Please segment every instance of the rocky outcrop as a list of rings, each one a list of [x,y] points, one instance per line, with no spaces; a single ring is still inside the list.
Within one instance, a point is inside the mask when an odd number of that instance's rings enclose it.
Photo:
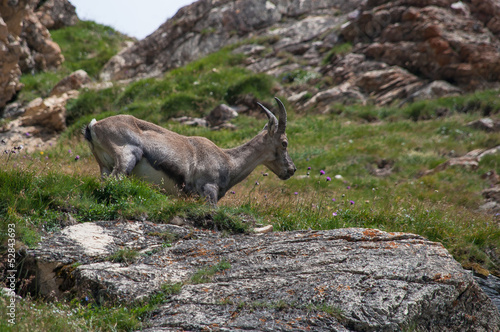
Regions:
[[[286,87],[279,93],[293,98],[298,109],[314,109],[318,112],[328,112],[332,103],[366,102],[370,101],[383,105],[397,100],[404,101],[445,96],[495,85],[500,77],[499,38],[500,34],[499,5],[496,1],[410,0],[387,1],[285,0],[255,0],[219,1],[201,0],[182,9],[150,36],[138,42],[110,60],[101,73],[102,79],[115,80],[155,76],[233,43],[245,43],[234,52],[247,54],[246,67],[255,72],[262,72],[279,77],[283,81],[294,81],[294,71],[309,72],[314,84]],[[265,40],[266,46],[248,40],[257,37]],[[352,49],[337,50],[347,42],[351,43]],[[303,98],[306,94],[314,98]],[[323,84],[315,84],[322,79]]]
[[[371,59],[398,66],[427,79],[434,80],[443,80],[454,83],[466,90],[473,90],[497,81],[500,77],[500,57],[497,19],[493,15],[485,16],[487,7],[493,14],[499,7],[498,2],[490,0],[482,1],[425,0],[427,1],[401,0],[397,1],[368,1],[357,17],[342,29],[342,36],[356,44],[356,52],[364,54]]]
[[[24,0],[14,1],[2,0],[0,4],[0,110],[8,103],[23,86],[19,81],[21,74],[58,68],[64,60],[60,47],[52,40],[48,28],[55,28],[76,23],[77,18],[72,5],[66,0],[52,0],[46,1],[37,9],[38,0]]]
[[[21,54],[21,47],[20,36],[22,29],[22,22],[26,12],[26,6],[29,0],[21,0],[15,3],[5,0],[0,1],[0,109],[4,107],[9,100],[21,89],[22,85],[19,81],[21,74],[21,70],[19,65],[19,61]]]
[[[59,67],[64,60],[61,50],[58,44],[53,41],[47,28],[41,24],[34,12],[32,10],[28,10],[23,22],[23,29],[21,35],[21,42],[23,46],[23,52],[20,60],[21,70],[25,73],[36,71],[44,71],[48,69],[55,69]]]
[[[497,331],[500,327],[499,311],[477,284],[470,273],[464,270],[439,243],[431,242],[417,235],[401,233],[388,233],[372,229],[342,229],[327,231],[303,231],[223,236],[214,232],[146,222],[104,222],[75,224],[45,238],[36,249],[27,251],[24,266],[36,275],[36,285],[42,296],[59,298],[69,294],[99,302],[114,301],[134,302],[176,285],[177,290],[168,292],[168,299],[145,324],[146,331],[169,330],[269,330],[292,331],[302,330],[331,331],[394,331],[409,329],[432,331]],[[123,249],[135,251],[135,255],[118,259],[116,253]]]
[[[78,21],[75,8],[69,1],[65,0],[48,0],[46,1],[40,1],[35,13],[40,23],[48,29],[59,29],[67,26],[71,26],[75,25]]]
[[[54,144],[60,132],[66,129],[66,105],[69,99],[77,98],[79,94],[78,90],[84,86],[95,89],[99,89],[99,86],[92,85],[91,80],[87,73],[82,70],[77,70],[57,83],[47,98],[36,98],[26,105],[22,105],[19,103],[12,103],[7,106],[4,111],[4,116],[14,120],[5,124],[0,129],[0,138],[9,146],[16,147],[22,145],[26,152],[31,152],[38,150],[43,151]]]
[[[257,0],[201,0],[179,10],[175,16],[166,22],[154,33],[130,47],[111,59],[102,70],[101,77],[106,80],[117,80],[158,75],[167,70],[181,65],[217,50],[226,45],[261,35],[272,37],[278,39],[277,48],[303,54],[310,50],[314,53],[314,47],[311,43],[314,38],[330,30],[342,21],[335,16],[339,11],[346,12],[354,9],[361,1],[320,0],[316,1],[282,0],[277,1]],[[269,69],[268,65],[262,63],[257,65],[263,69]]]

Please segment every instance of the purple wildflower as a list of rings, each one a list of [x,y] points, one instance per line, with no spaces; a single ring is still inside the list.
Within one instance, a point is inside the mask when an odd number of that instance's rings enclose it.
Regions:
[[[332,201],[335,202],[337,200],[334,198],[332,198]]]
[[[294,192],[294,195],[298,195],[298,192]]]
[[[326,177],[326,181],[331,181],[331,178],[330,177]]]
[[[337,216],[337,213],[335,212],[332,213],[333,216]]]
[[[80,158],[80,156],[78,155],[75,156],[75,161],[79,160]]]
[[[350,204],[353,205],[356,203],[352,200],[350,200]]]
[[[349,186],[348,185],[346,189],[350,189],[352,187]]]
[[[320,175],[324,175],[325,173],[325,171],[324,170],[320,170]]]
[[[32,135],[28,132],[27,132],[24,134],[28,137],[29,137]]]
[[[311,167],[308,167],[307,170],[311,170]]]

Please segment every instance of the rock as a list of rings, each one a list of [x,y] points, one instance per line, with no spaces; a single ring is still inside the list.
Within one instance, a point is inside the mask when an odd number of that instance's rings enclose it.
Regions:
[[[370,167],[370,171],[373,175],[381,177],[383,177],[391,175],[394,165],[394,161],[392,160],[381,159],[377,161],[376,166],[377,167]]]
[[[496,172],[495,170],[491,170],[481,175],[481,179],[483,179],[487,180],[490,184],[491,185],[495,185],[500,183],[500,177]]]
[[[6,105],[22,87],[19,79],[22,73],[30,73],[41,70],[58,68],[64,60],[60,48],[51,38],[46,26],[41,23],[38,17],[34,12],[35,7],[40,1],[22,0],[16,1],[0,1],[0,110]],[[69,2],[62,0],[48,0],[40,7],[45,18],[50,12],[50,6],[54,3],[53,9],[64,3],[70,6]],[[51,13],[59,17],[59,14]]]
[[[49,0],[41,2],[43,3],[37,8],[35,13],[39,21],[43,25],[48,29],[58,29],[69,26],[73,26],[78,22],[78,18],[76,14],[75,8],[69,1],[65,0]]]
[[[42,295],[51,294],[60,299],[66,293],[88,295],[100,303],[122,301],[126,303],[149,296],[160,290],[162,284],[181,283],[180,292],[171,295],[147,322],[147,331],[170,330],[200,330],[216,328],[222,330],[267,330],[294,331],[301,330],[332,331],[394,331],[410,327],[417,330],[442,331],[497,331],[500,327],[499,311],[481,289],[470,273],[464,270],[439,243],[431,242],[417,235],[401,233],[387,233],[372,229],[341,229],[326,231],[275,232],[266,234],[226,235],[194,229],[189,230],[171,225],[158,225],[147,222],[98,222],[73,225],[47,237],[34,249],[28,249],[25,255],[25,268],[37,276],[35,285]],[[134,249],[140,254],[134,262],[118,263],[105,259],[121,248]],[[224,265],[213,275],[195,283],[191,278],[194,273],[211,266],[220,266]],[[161,246],[165,238],[178,238],[168,246]]]
[[[399,67],[391,67],[379,70],[369,71],[360,75],[356,82],[358,87],[372,96],[376,99],[378,104],[383,105],[389,104],[396,99],[405,99],[415,91],[421,87],[423,83],[418,77]]]
[[[26,107],[24,115],[20,122],[24,126],[34,126],[32,125],[40,126],[50,131],[54,131],[58,132],[64,130],[66,127],[66,116],[65,118],[66,110],[66,104],[69,99],[76,98],[78,95],[78,91],[72,90],[58,95],[53,95],[45,99],[38,98],[30,102]]]
[[[223,104],[216,106],[205,118],[208,123],[211,127],[219,126],[234,118],[238,116],[238,113],[232,108],[224,104]]]
[[[496,132],[500,131],[500,121],[491,119],[492,118],[484,118],[471,122],[466,125],[475,129],[481,130],[489,132]]]
[[[253,229],[253,232],[263,234],[268,233],[273,231],[273,226],[271,225],[266,225],[268,226],[258,227]]]
[[[23,28],[21,36],[27,46],[21,57],[21,70],[25,73],[36,71],[43,71],[49,69],[55,69],[59,67],[65,59],[58,44],[53,41],[48,30],[38,19],[38,18],[32,10],[28,10],[23,22]]]
[[[500,203],[500,186],[496,185],[498,186],[496,186],[489,188],[483,190],[481,194],[485,199],[499,203]]]
[[[364,104],[366,100],[362,93],[355,87],[348,83],[345,83],[338,86],[319,92],[306,102],[303,107],[304,109],[315,108],[315,112],[322,113],[329,111],[329,105],[333,103],[343,103],[345,104],[360,103]]]
[[[22,87],[19,79],[21,75],[21,70],[19,64],[21,53],[21,47],[20,36],[22,28],[22,24],[26,11],[28,0],[21,0],[14,3],[3,1],[0,2],[0,109],[4,107]]]
[[[484,291],[497,307],[498,308],[500,308],[500,278],[490,274],[486,276],[488,277],[481,276],[475,277],[475,279]]]
[[[438,172],[442,171],[450,167],[456,166],[464,168],[470,170],[476,170],[479,166],[478,154],[474,153],[477,151],[473,151],[473,154],[469,153],[462,157],[452,158],[430,170],[425,171],[422,175],[423,176],[429,175]]]
[[[279,40],[275,51],[284,50],[297,44],[309,42],[326,34],[342,21],[342,17],[338,15],[339,9],[346,13],[354,9],[362,0],[349,1],[329,0],[284,1],[242,0],[233,1],[227,0],[207,0],[196,2],[179,10],[177,14],[160,26],[158,30],[114,57],[106,64],[101,73],[102,80],[118,80],[141,77],[157,76],[166,71],[213,52],[225,46],[257,36],[264,36],[269,40]],[[285,61],[276,59],[254,66],[256,71],[268,70]],[[259,47],[240,49],[239,51],[259,57],[261,51]],[[301,52],[306,53],[313,45],[311,44]]]
[[[247,69],[257,73],[266,73],[284,81],[298,71],[323,74],[313,79],[308,79],[302,88],[281,87],[279,94],[293,97],[297,108],[305,110],[315,107],[321,112],[329,111],[329,103],[362,102],[370,101],[380,105],[454,95],[484,87],[495,86],[500,79],[500,18],[500,6],[494,0],[465,2],[442,0],[411,1],[405,0],[390,1],[282,0],[276,2],[260,0],[208,0],[196,2],[182,9],[150,36],[136,43],[111,59],[101,71],[102,80],[119,80],[155,76],[231,44],[243,43],[232,51],[245,55],[244,63]],[[298,97],[305,93],[321,100],[317,102]]]
[[[430,83],[426,85],[421,89],[414,93],[409,97],[410,101],[429,99],[433,99],[448,96],[455,96],[459,95],[464,92],[457,87],[445,81],[439,80]]]
[[[500,13],[498,4],[494,1],[481,2],[477,1],[455,3],[440,0],[410,1],[411,5],[405,0],[387,2],[369,1],[361,8],[363,13],[344,26],[341,33],[347,40],[358,44],[359,51],[378,61],[382,61],[392,66],[399,66],[413,73],[431,80],[443,80],[455,83],[465,90],[472,90],[485,85],[486,82],[496,82],[500,76],[499,49],[499,39],[493,34],[499,34],[498,25],[493,13]],[[484,27],[485,22],[491,23],[491,31]],[[485,7],[492,11],[486,14]]]
[[[180,123],[186,125],[191,126],[195,126],[208,127],[208,123],[205,119],[201,118],[195,118],[184,116],[183,117],[175,118],[172,119],[172,120]]]
[[[14,102],[5,106],[4,110],[3,111],[2,117],[5,118],[9,119],[16,118],[23,114],[25,111],[24,107],[18,102]]]
[[[58,96],[66,92],[73,90],[77,90],[86,84],[90,83],[91,79],[85,71],[80,69],[72,73],[58,82],[50,92],[50,96]]]
[[[292,94],[289,98],[288,96],[288,101],[292,103],[296,103],[304,100],[308,98],[309,92],[307,91],[303,91],[293,95]]]

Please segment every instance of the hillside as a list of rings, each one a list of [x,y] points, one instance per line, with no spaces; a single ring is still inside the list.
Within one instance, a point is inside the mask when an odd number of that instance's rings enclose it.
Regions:
[[[134,41],[110,28],[86,20],[55,30],[50,28],[50,37],[65,60],[56,69],[25,71],[2,113],[2,155],[0,156],[0,239],[6,253],[9,224],[15,224],[17,259],[28,265],[29,257],[40,254],[39,243],[50,238],[44,252],[65,242],[57,237],[62,228],[101,221],[100,227],[110,221],[130,225],[135,221],[158,228],[143,236],[177,258],[176,250],[193,253],[189,271],[218,265],[209,252],[197,255],[190,246],[206,244],[261,241],[272,257],[284,252],[300,261],[296,252],[304,249],[276,248],[266,238],[242,238],[255,227],[273,224],[274,231],[292,231],[296,233],[276,233],[275,238],[284,243],[295,243],[295,237],[315,238],[317,235],[361,251],[365,247],[382,246],[390,255],[400,248],[431,248],[428,255],[442,258],[449,274],[465,269],[490,281],[500,276],[498,31],[496,23],[496,1],[463,1],[459,7],[452,1],[201,1],[183,9],[144,41]],[[98,166],[81,136],[81,128],[93,118],[97,120],[114,114],[131,114],[185,135],[206,136],[218,145],[229,149],[253,138],[267,122],[255,105],[257,100],[274,109],[273,96],[279,96],[288,108],[289,152],[297,167],[295,176],[283,182],[262,165],[220,202],[216,212],[197,199],[165,196],[159,189],[134,179],[99,181]],[[18,317],[24,317],[17,330],[28,331],[34,322],[47,330],[137,330],[147,327],[147,319],[162,325],[158,311],[168,312],[168,303],[182,303],[193,293],[202,300],[205,287],[183,279],[182,283],[165,283],[157,293],[135,302],[105,301],[69,287],[63,298],[29,299],[36,281],[27,267],[18,273],[17,293],[25,299],[18,303]],[[296,302],[300,296],[281,294],[266,305],[261,302],[238,303],[236,299],[217,302],[213,310],[225,308],[224,315],[241,312],[276,312],[277,317],[287,317],[291,312],[318,317],[322,327],[335,326],[340,330],[370,330],[371,322],[357,317],[359,308],[331,302],[312,302],[312,308]],[[161,258],[163,251],[121,248],[107,257],[85,257],[79,262],[65,262],[59,276],[73,275],[84,280],[84,267],[102,264],[126,269]],[[215,130],[204,126],[189,126],[173,120],[183,116],[203,118],[220,103],[230,105],[239,115],[230,121],[232,127]],[[37,120],[28,125],[25,109],[41,114],[32,102],[38,100],[38,106],[49,101],[52,95],[64,100],[55,111],[60,128]],[[467,281],[472,300],[483,299],[471,277],[463,273],[465,279],[427,280],[416,273],[414,283],[445,289]],[[410,330],[424,327],[425,305],[411,315],[415,322],[406,321],[403,314],[396,322],[382,322]],[[53,87],[79,69],[86,70],[85,81],[53,95]],[[228,273],[238,281],[246,259],[233,257]],[[180,219],[192,233],[171,234],[162,228]],[[67,244],[54,252],[69,260],[76,252]],[[372,239],[363,232],[348,229],[379,229],[381,238]],[[214,271],[214,279],[223,288],[227,272]],[[392,284],[406,283],[404,270],[399,270]],[[349,239],[362,232],[360,243]],[[425,266],[436,274],[433,263]],[[418,235],[394,235],[394,231]],[[328,258],[316,258],[327,265]],[[466,302],[464,308],[477,308]]]

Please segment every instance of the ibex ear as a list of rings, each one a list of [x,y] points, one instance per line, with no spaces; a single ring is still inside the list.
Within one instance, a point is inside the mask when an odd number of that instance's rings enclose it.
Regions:
[[[278,121],[277,119],[272,112],[267,109],[266,107],[259,103],[257,103],[264,111],[266,114],[269,120],[267,124],[265,125],[264,130],[266,130],[272,135],[277,131],[278,125]]]

